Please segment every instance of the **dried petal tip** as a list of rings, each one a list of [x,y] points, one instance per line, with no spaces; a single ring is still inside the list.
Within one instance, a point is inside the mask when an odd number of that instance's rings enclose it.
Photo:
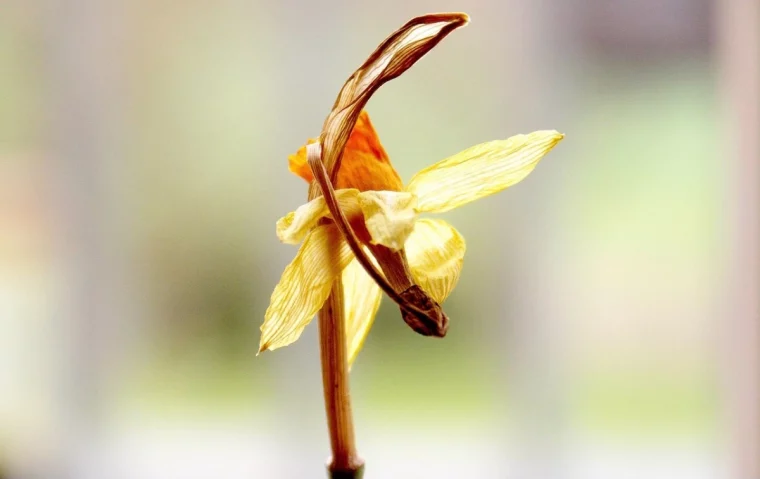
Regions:
[[[410,304],[416,307],[424,313],[423,315],[401,308],[401,313],[404,320],[413,330],[422,335],[426,336],[445,337],[448,327],[449,319],[445,314],[439,304],[433,300],[417,285],[413,285],[399,295]]]
[[[324,124],[320,138],[323,147],[322,160],[331,181],[335,181],[336,173],[340,168],[341,157],[347,141],[361,111],[375,91],[386,82],[401,75],[449,34],[469,22],[469,18],[466,14],[457,12],[429,14],[413,18],[383,41],[369,57],[348,79],[340,91],[332,110]],[[319,195],[319,188],[312,182],[309,194],[309,200]]]
[[[426,16],[441,19],[438,21],[444,20],[448,21],[460,27],[466,26],[470,21],[469,15],[463,12],[448,12],[444,13],[430,14]]]

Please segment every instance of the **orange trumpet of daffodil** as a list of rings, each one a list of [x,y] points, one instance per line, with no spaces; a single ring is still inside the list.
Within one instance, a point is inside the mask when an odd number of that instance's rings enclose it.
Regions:
[[[476,145],[419,171],[405,187],[380,142],[366,111],[361,111],[346,144],[335,178],[335,197],[365,251],[375,263],[383,267],[389,256],[381,252],[401,253],[401,268],[407,270],[414,282],[435,302],[442,303],[450,294],[459,279],[466,247],[464,239],[455,228],[440,218],[419,218],[423,213],[441,213],[504,190],[525,178],[537,164],[564,136],[556,131],[540,131]],[[341,277],[344,294],[344,316],[349,365],[354,361],[366,338],[379,307],[382,295],[381,289],[356,258],[335,224],[324,196],[319,196],[279,220],[276,228],[278,239],[289,244],[302,244],[295,258],[286,268],[272,295],[261,330],[260,351],[276,349],[294,342],[327,300],[335,280]],[[314,180],[305,145],[288,159],[290,170],[310,183]],[[382,268],[387,278],[393,268]]]

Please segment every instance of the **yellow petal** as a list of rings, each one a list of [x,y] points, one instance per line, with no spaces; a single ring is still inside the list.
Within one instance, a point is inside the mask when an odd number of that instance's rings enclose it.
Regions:
[[[344,305],[344,310],[346,325],[348,360],[349,365],[351,365],[361,349],[373,322],[380,305],[382,294],[380,289],[355,258],[343,271],[342,280],[345,300]],[[373,259],[370,253],[369,257]]]
[[[332,285],[352,258],[349,248],[334,225],[323,225],[315,228],[307,236],[294,259],[286,268],[270,299],[270,304],[265,314],[265,319],[261,329],[260,351],[271,350],[290,344],[298,338],[304,328],[323,305],[329,295]]]
[[[442,303],[448,296],[457,284],[462,267],[466,246],[464,238],[449,224],[442,220],[425,218],[417,221],[413,231],[406,244],[405,249],[412,276],[416,283],[436,301]]]
[[[397,251],[404,247],[406,240],[413,229],[417,214],[415,208],[417,200],[414,195],[406,192],[384,191],[365,191],[358,195],[359,205],[363,213],[366,226],[370,234],[372,244],[380,244]]]
[[[565,135],[553,131],[538,131],[525,135],[517,135],[505,140],[493,141],[474,146],[420,171],[413,177],[406,190],[418,196],[418,212],[443,212],[498,192],[522,180],[533,170],[539,160],[549,152]]]
[[[324,197],[321,196],[301,206],[295,211],[289,213],[278,221],[276,225],[276,234],[281,241],[288,244],[299,244],[310,230],[316,226],[322,218],[332,218],[326,204]],[[359,192],[357,189],[344,189],[335,191],[336,196],[341,208],[350,220],[351,214],[358,214],[358,203],[357,196]]]

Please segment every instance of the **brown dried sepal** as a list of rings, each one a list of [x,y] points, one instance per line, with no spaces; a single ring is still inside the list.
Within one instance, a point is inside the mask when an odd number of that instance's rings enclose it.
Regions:
[[[374,92],[386,82],[401,75],[452,31],[469,23],[469,17],[464,13],[438,13],[415,17],[384,40],[360,67],[347,80],[341,90],[330,113],[326,119],[320,137],[322,148],[322,161],[331,181],[335,181],[335,176],[338,169],[345,145],[361,111]],[[320,187],[313,181],[309,190],[309,201],[320,195]]]
[[[388,279],[375,267],[363,251],[357,234],[349,223],[335,197],[333,184],[341,161],[343,151],[360,113],[373,93],[386,82],[401,75],[452,31],[467,24],[470,19],[465,13],[441,13],[420,16],[412,19],[383,41],[362,65],[348,79],[342,88],[330,113],[324,123],[319,142],[307,146],[307,160],[314,176],[309,188],[309,201],[323,194],[335,222],[360,264],[387,295],[401,306],[403,320],[421,335],[443,337],[448,327],[448,319],[439,305],[414,283],[408,270],[403,250],[397,256],[384,259],[378,256],[377,251],[373,251]]]
[[[420,314],[415,311],[405,309],[402,305],[400,308],[403,320],[415,331],[420,334],[426,336],[445,337],[448,327],[449,319],[443,311],[440,305],[435,301],[417,285],[413,285],[399,294],[408,303],[414,306],[425,314]]]

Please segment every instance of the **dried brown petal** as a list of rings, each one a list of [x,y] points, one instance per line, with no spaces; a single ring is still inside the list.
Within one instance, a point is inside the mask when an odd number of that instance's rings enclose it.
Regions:
[[[308,197],[310,201],[323,194],[335,222],[361,265],[384,292],[401,306],[403,319],[416,331],[425,335],[444,336],[449,322],[440,306],[412,281],[402,249],[389,262],[378,259],[386,275],[392,272],[401,276],[390,284],[369,259],[359,243],[356,235],[337,202],[333,186],[346,143],[362,110],[373,93],[386,82],[402,74],[452,31],[468,23],[469,17],[463,13],[442,13],[426,15],[412,19],[382,42],[362,66],[349,77],[340,92],[331,112],[325,121],[319,142],[306,146],[307,160],[315,179],[310,185]]]
[[[382,42],[359,69],[354,72],[345,83],[338,96],[331,112],[324,123],[320,139],[322,146],[322,160],[328,173],[330,180],[334,182],[344,147],[361,111],[373,93],[386,82],[401,75],[452,31],[467,24],[470,19],[465,13],[441,13],[425,15],[412,19]],[[309,191],[309,200],[313,199],[320,194],[320,187],[313,181]]]
[[[448,329],[449,319],[445,314],[439,304],[435,301],[417,285],[413,285],[400,294],[407,302],[415,306],[424,313],[420,315],[417,311],[401,308],[402,319],[415,331],[420,334],[425,336],[444,337]]]

